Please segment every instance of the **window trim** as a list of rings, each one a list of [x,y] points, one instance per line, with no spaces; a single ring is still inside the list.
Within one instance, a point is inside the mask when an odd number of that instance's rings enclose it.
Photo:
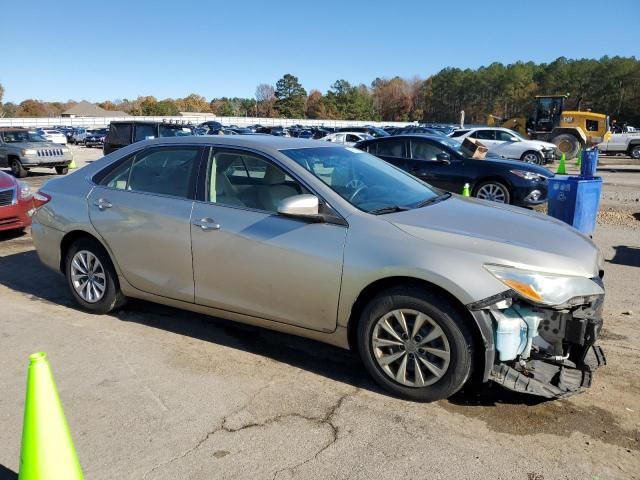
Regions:
[[[286,217],[276,212],[248,207],[239,205],[229,205],[213,202],[206,200],[207,187],[209,184],[210,163],[215,153],[220,152],[236,153],[241,152],[255,156],[267,162],[270,162],[282,170],[289,176],[318,198],[320,207],[325,206],[333,213],[326,215],[326,223],[348,227],[348,223],[344,217],[314,188],[297,174],[293,172],[280,161],[272,156],[261,151],[255,150],[249,147],[244,147],[229,145],[205,145],[199,171],[194,201],[206,205],[261,213],[281,218],[295,219],[307,222],[302,218]]]

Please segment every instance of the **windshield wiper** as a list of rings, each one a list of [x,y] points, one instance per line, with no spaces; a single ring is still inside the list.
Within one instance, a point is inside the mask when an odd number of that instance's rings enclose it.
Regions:
[[[415,208],[419,208],[436,203],[437,203],[451,197],[451,193],[447,192],[437,196],[423,201],[417,204]]]
[[[385,214],[403,211],[409,210],[411,208],[397,205],[391,205],[369,211],[369,213],[376,215]]]

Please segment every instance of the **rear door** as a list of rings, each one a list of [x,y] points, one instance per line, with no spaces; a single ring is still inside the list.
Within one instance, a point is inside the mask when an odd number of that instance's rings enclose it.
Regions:
[[[309,191],[272,161],[254,153],[241,150],[211,150],[202,199],[194,204],[191,226],[196,303],[224,310],[321,331],[335,331],[341,279],[343,251],[347,232],[347,226],[326,223],[314,223],[282,216],[277,213],[277,203],[284,198]]]
[[[91,222],[115,257],[125,279],[137,289],[153,294],[188,302],[194,302],[194,292],[190,232],[190,219],[195,189],[195,182],[202,150],[199,146],[160,146],[143,150],[126,158],[103,177],[87,198]]]

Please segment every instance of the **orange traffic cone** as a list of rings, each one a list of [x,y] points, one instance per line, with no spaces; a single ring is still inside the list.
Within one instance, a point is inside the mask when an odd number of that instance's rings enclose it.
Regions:
[[[48,361],[45,353],[36,353],[31,355],[28,371],[22,439],[19,470],[19,480],[42,480],[46,479],[83,480],[83,474],[75,451],[70,433]]]

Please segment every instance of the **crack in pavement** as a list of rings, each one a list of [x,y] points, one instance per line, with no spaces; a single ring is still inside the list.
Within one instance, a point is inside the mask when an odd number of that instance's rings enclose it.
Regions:
[[[293,466],[277,470],[272,477],[273,480],[281,473],[285,471],[293,471],[303,465],[312,461],[331,446],[338,441],[339,428],[332,422],[335,416],[344,403],[346,399],[356,394],[360,389],[342,395],[322,416],[308,416],[298,413],[287,413],[268,418],[262,422],[251,422],[237,428],[233,428],[226,425],[229,418],[245,410],[258,396],[263,391],[273,385],[273,379],[269,383],[257,390],[245,404],[224,416],[222,420],[218,426],[204,435],[196,444],[179,454],[153,467],[142,476],[143,480],[156,471],[184,458],[197,450],[213,436],[222,431],[230,433],[234,433],[252,428],[261,428],[278,422],[288,418],[297,418],[311,422],[320,425],[327,425],[331,431],[331,439],[309,458],[306,459]]]
[[[272,477],[272,480],[275,480],[279,474],[285,471],[289,471],[293,474],[294,471],[304,465],[314,460],[325,451],[338,441],[339,427],[333,423],[334,418],[346,400],[350,397],[354,396],[358,393],[359,389],[355,389],[354,391],[342,395],[338,400],[327,412],[322,418],[307,417],[297,414],[296,415],[310,421],[314,421],[321,425],[326,425],[330,427],[332,435],[332,438],[324,445],[312,456],[293,466],[277,470]]]

